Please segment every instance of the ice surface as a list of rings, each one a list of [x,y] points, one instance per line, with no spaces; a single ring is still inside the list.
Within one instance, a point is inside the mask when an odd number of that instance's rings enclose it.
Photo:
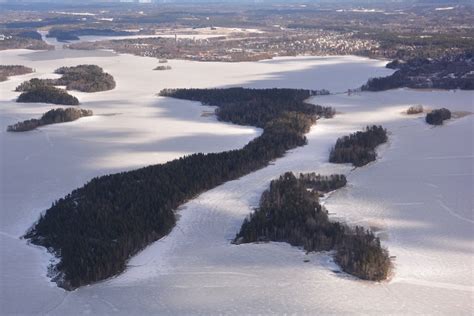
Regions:
[[[51,256],[42,248],[31,246],[19,238],[51,203],[95,176],[162,162],[193,152],[209,152],[241,147],[261,132],[257,129],[226,124],[200,114],[211,109],[191,102],[155,97],[159,89],[178,87],[218,87],[233,86],[326,89],[337,92],[360,86],[370,77],[390,74],[383,62],[354,57],[300,57],[250,63],[205,63],[171,60],[172,71],[163,72],[151,71],[159,63],[156,59],[126,55],[101,55],[59,59],[58,54],[17,50],[0,52],[1,64],[22,64],[36,69],[37,73],[14,77],[0,84],[0,188],[0,314],[119,314],[123,315],[166,314],[349,314],[471,314],[474,308],[473,125],[473,115],[449,121],[442,128],[425,125],[422,116],[407,116],[401,112],[415,103],[434,108],[443,106],[458,111],[473,111],[473,91],[416,91],[405,89],[384,92],[314,97],[311,102],[337,108],[340,113],[334,119],[318,121],[309,134],[307,146],[295,149],[266,168],[206,192],[179,209],[180,220],[171,234],[153,244],[130,260],[128,269],[120,276],[69,293],[57,288],[45,275]],[[258,203],[259,196],[272,179],[289,170],[297,172],[347,173],[349,186],[331,195],[325,202],[333,218],[374,228],[394,257],[395,271],[392,281],[377,284],[361,281],[339,272],[329,253],[309,254],[283,243],[230,245],[244,218]],[[12,102],[17,94],[11,91],[22,81],[38,76],[51,78],[54,68],[83,63],[97,64],[116,77],[117,89],[91,94],[75,92],[85,108],[92,109],[96,116],[69,123],[48,126],[29,133],[5,133],[6,126],[20,120],[38,116],[54,106],[42,104],[20,104]],[[382,124],[390,131],[390,142],[379,149],[380,160],[354,171],[350,166],[327,164],[328,153],[336,138],[373,123]]]

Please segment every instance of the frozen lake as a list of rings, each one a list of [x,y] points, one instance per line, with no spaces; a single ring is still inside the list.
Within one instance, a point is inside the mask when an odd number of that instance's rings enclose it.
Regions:
[[[471,314],[474,308],[474,218],[473,209],[474,123],[472,115],[449,121],[443,127],[432,127],[424,123],[422,116],[408,116],[401,113],[410,105],[419,104],[429,108],[447,107],[454,111],[474,111],[474,93],[467,91],[418,91],[403,89],[384,92],[314,97],[311,102],[336,108],[340,113],[334,119],[318,121],[309,134],[307,146],[296,149],[266,168],[206,192],[180,208],[180,221],[170,235],[154,243],[132,259],[127,270],[118,277],[70,292],[58,288],[45,276],[50,257],[44,249],[31,246],[19,238],[51,203],[96,176],[167,161],[193,152],[215,152],[241,147],[260,133],[258,129],[227,124],[203,114],[213,109],[191,102],[156,97],[162,88],[243,86],[259,88],[272,87],[326,89],[336,92],[358,87],[370,77],[391,74],[383,62],[350,56],[280,58],[268,61],[241,63],[210,63],[170,60],[171,71],[151,71],[158,63],[157,59],[97,52],[71,58],[66,53],[13,50],[0,52],[1,64],[20,64],[34,68],[36,73],[15,77],[0,84],[0,313],[5,314],[119,314],[123,315],[164,314],[431,314]],[[328,254],[306,254],[299,249],[278,243],[239,245],[230,244],[246,215],[250,213],[271,180],[286,171],[331,173],[344,171],[348,176],[348,186],[332,195],[324,202],[335,219],[375,228],[395,260],[394,277],[386,283],[369,283],[332,271],[337,269]],[[93,109],[95,116],[70,123],[49,126],[27,133],[5,133],[6,125],[38,116],[55,106],[43,104],[21,104],[13,102],[18,94],[12,91],[22,81],[35,77],[48,78],[56,68],[87,63],[99,65],[114,76],[118,86],[114,90],[90,94],[72,91],[86,109]],[[382,124],[390,131],[389,142],[379,149],[380,160],[358,169],[327,163],[330,148],[338,137],[359,129],[368,124]]]

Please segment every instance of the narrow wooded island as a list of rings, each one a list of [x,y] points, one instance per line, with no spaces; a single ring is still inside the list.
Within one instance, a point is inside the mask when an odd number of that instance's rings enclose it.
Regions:
[[[60,261],[50,270],[56,274],[53,279],[60,286],[68,290],[108,278],[122,272],[130,258],[151,243],[168,234],[177,221],[175,211],[177,207],[199,194],[223,183],[237,178],[264,167],[271,161],[284,155],[287,150],[307,144],[305,135],[319,117],[331,117],[335,110],[304,102],[316,91],[289,89],[257,89],[229,88],[225,89],[188,89],[164,90],[159,95],[195,101],[217,106],[216,115],[219,120],[242,125],[250,125],[263,128],[263,133],[241,149],[209,154],[196,153],[162,164],[150,166],[131,171],[98,177],[55,202],[41,216],[36,224],[24,236],[34,244],[44,246],[58,257]]]
[[[94,114],[91,110],[72,108],[57,108],[49,111],[42,115],[41,119],[33,119],[27,120],[11,125],[7,127],[7,131],[12,132],[22,132],[29,131],[41,126],[59,123],[69,122],[74,121],[82,117],[91,116]]]
[[[375,237],[371,232],[359,226],[352,228],[338,222],[329,221],[327,210],[319,204],[320,191],[327,192],[337,189],[345,185],[347,179],[342,175],[334,175],[324,178],[313,175],[301,175],[297,178],[292,172],[288,172],[270,183],[270,188],[263,192],[259,206],[243,223],[240,231],[233,240],[236,244],[266,241],[287,242],[292,245],[303,247],[306,252],[336,250],[335,260],[345,272],[366,280],[381,281],[388,277],[391,266],[388,251],[381,247],[379,238]]]

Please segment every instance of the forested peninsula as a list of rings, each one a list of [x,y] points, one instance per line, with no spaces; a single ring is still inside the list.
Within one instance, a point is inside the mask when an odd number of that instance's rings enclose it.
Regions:
[[[373,233],[359,226],[353,228],[338,222],[329,221],[327,210],[319,202],[320,191],[327,192],[340,188],[346,184],[346,178],[342,175],[333,175],[326,177],[319,176],[312,174],[300,174],[298,178],[290,171],[270,183],[270,188],[263,192],[258,208],[243,222],[241,229],[234,239],[236,244],[266,241],[286,242],[294,246],[302,247],[307,251],[321,251],[336,250],[335,260],[341,267],[343,271],[363,279],[374,281],[381,281],[388,277],[391,265],[388,251],[381,246],[379,238],[375,237]]]
[[[162,164],[150,166],[131,171],[98,177],[53,203],[25,235],[33,244],[45,247],[59,257],[59,262],[51,268],[55,275],[53,279],[59,286],[69,290],[111,277],[123,271],[129,258],[153,242],[168,234],[175,225],[177,207],[199,194],[223,183],[237,178],[264,167],[271,161],[284,155],[287,150],[306,144],[305,134],[319,117],[332,117],[334,109],[306,103],[305,100],[318,92],[307,90],[285,89],[256,89],[230,88],[226,89],[187,89],[165,90],[159,94],[163,96],[196,101],[217,106],[216,115],[219,120],[242,125],[250,125],[263,128],[263,133],[241,149],[209,154],[196,153]]]

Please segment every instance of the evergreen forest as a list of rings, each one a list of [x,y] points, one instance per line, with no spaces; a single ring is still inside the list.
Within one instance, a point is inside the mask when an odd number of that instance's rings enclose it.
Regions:
[[[240,231],[233,240],[236,244],[271,241],[286,242],[294,246],[303,247],[307,252],[336,250],[335,260],[345,272],[366,280],[379,281],[388,277],[391,266],[388,251],[381,246],[379,238],[375,237],[373,233],[359,226],[352,228],[338,222],[330,221],[326,209],[318,203],[319,192],[313,188],[323,186],[327,192],[339,188],[345,181],[344,175],[332,175],[328,177],[322,177],[314,175],[300,175],[298,179],[293,173],[288,172],[270,183],[270,188],[263,192],[258,208],[244,220]],[[315,179],[315,185],[307,179]]]

